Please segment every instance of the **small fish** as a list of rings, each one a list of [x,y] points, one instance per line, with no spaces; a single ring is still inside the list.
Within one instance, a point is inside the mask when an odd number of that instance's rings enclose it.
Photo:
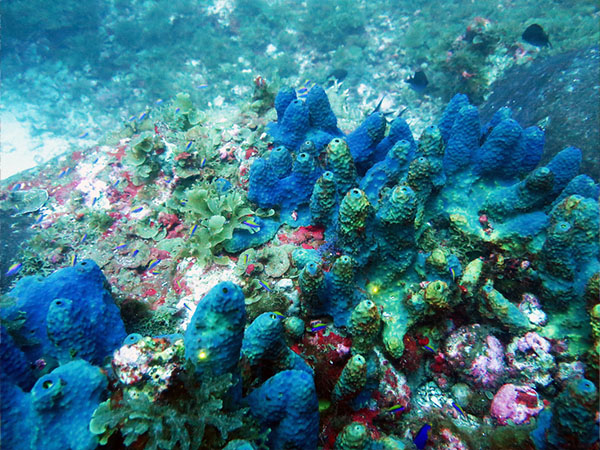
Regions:
[[[5,276],[10,276],[14,275],[18,273],[22,267],[22,263],[13,263],[8,269],[5,274]]]
[[[138,121],[142,121],[147,117],[147,113],[146,111],[142,113],[141,113],[138,118]]]
[[[314,84],[311,80],[307,79],[302,87],[300,87],[297,91],[297,93],[299,97],[303,97],[307,95],[310,90],[314,85]]]
[[[449,270],[452,278],[452,281],[455,282],[456,278],[456,273],[454,268],[450,268]]]
[[[89,134],[89,132],[85,132],[81,134],[77,137],[80,139],[86,138]]]
[[[140,251],[136,249],[132,254],[132,257],[135,257],[139,252]]]
[[[123,244],[119,244],[121,245],[116,246],[114,250],[118,250],[121,249],[126,248],[128,244],[124,243]]]
[[[39,224],[44,218],[44,214],[39,214],[39,215],[36,220],[35,223],[35,224]]]
[[[69,167],[67,168],[62,169],[58,176],[59,179],[66,175],[70,172],[71,168]]]
[[[161,261],[161,259],[152,259],[148,267],[148,270],[151,270],[158,265]]]
[[[404,81],[409,84],[415,91],[420,92],[424,91],[428,84],[428,80],[423,70],[417,70],[413,76]]]
[[[98,199],[98,197],[94,197],[92,204],[93,207],[96,203]]]
[[[206,162],[206,158],[203,158],[201,162],[201,163],[200,167],[203,168],[205,166]]]
[[[195,224],[191,232],[190,237],[191,238],[194,234],[196,231],[198,226],[199,225]]]
[[[120,181],[121,180],[117,180],[113,185],[114,189],[115,188],[119,185]]]
[[[326,328],[327,326],[327,325],[322,323],[318,323],[311,327],[311,332],[313,332],[313,333]]]
[[[157,105],[161,105],[163,103],[163,99],[160,98],[156,100],[155,104]]]
[[[242,264],[246,265],[248,261],[248,254],[245,254],[244,257],[244,263]]]
[[[129,117],[128,120],[130,122],[134,121],[136,117],[137,116],[133,115]]]
[[[20,183],[16,183],[11,189],[11,191],[15,191],[20,190],[20,189],[22,186],[22,184]]]
[[[266,284],[263,282],[259,280],[259,284],[269,292],[272,292],[271,288]]]
[[[384,99],[385,99],[386,95],[385,93],[381,98],[376,106],[372,112],[372,114],[378,112],[380,109]]]
[[[190,146],[191,147],[193,143],[193,141],[189,141],[188,144],[187,144],[185,149],[188,150],[189,150]]]
[[[161,271],[154,270],[150,271],[150,274],[155,275],[157,275],[161,273],[159,272]]]
[[[434,349],[433,349],[429,346],[428,345],[424,345],[423,348],[424,348],[428,351],[432,353],[436,353]]]
[[[548,46],[552,49],[552,46],[549,40],[549,36],[539,24],[533,24],[526,28],[522,35],[522,39],[526,42],[532,45],[539,47],[543,47]]]
[[[205,89],[209,87],[209,85],[207,84],[201,84],[196,86],[197,89]]]
[[[243,224],[256,229],[260,228],[260,224],[259,226],[253,219],[249,219],[247,220],[242,222]]]
[[[419,450],[423,450],[428,440],[428,434],[431,428],[431,426],[427,423],[422,426],[417,434],[413,440],[413,442],[417,448]]]
[[[85,233],[78,243],[78,245],[80,245],[84,243],[87,238],[87,233]]]
[[[178,107],[175,109],[175,113],[179,113],[180,111],[180,107]]]
[[[461,406],[454,402],[452,402],[452,405],[462,416],[464,419],[466,416],[466,415],[464,411]]]
[[[73,266],[77,263],[77,256],[75,253],[73,256],[72,254],[70,261],[70,265]]]
[[[143,209],[143,207],[140,207],[136,208],[136,209],[131,212],[133,213],[138,213],[142,211]]]
[[[280,317],[285,317],[281,312],[277,311],[273,311],[273,315],[274,314]]]
[[[400,412],[404,410],[405,408],[404,406],[398,405],[394,405],[394,406],[387,408],[383,411],[388,412]]]
[[[184,302],[184,307],[191,311],[192,311],[190,307],[185,303]]]

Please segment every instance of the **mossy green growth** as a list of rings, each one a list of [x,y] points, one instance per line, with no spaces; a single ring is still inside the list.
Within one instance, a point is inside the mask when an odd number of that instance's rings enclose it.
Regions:
[[[378,307],[373,301],[367,299],[360,302],[354,309],[351,315],[350,322],[350,326],[349,330],[352,336],[352,351],[356,353],[366,354],[373,347],[381,329],[381,316]]]
[[[368,430],[364,424],[359,422],[354,422],[345,426],[341,433],[337,436],[334,449],[337,450],[363,450],[369,448],[369,443],[370,439]]]
[[[441,132],[437,126],[429,126],[423,130],[423,131],[418,142],[418,153],[419,153],[427,157],[434,156],[443,156],[445,147]]]
[[[349,190],[357,185],[357,174],[355,165],[349,148],[345,140],[340,138],[335,138],[327,145],[327,165],[329,169],[334,175],[334,179],[337,190],[339,196],[344,196]]]
[[[308,304],[308,308],[316,306],[316,302],[318,301],[318,294],[323,289],[325,284],[323,271],[320,265],[314,261],[310,261],[305,265],[300,274],[298,282],[304,301]]]
[[[250,216],[254,215],[254,211],[247,206],[245,196],[239,191],[231,189],[225,193],[219,193],[214,183],[207,186],[202,185],[178,192],[174,195],[169,207],[175,208],[186,216],[186,222],[190,224],[190,236],[186,247],[182,252],[196,257],[201,265],[205,265],[212,262],[223,263],[230,262],[226,257],[219,258],[215,256],[222,250],[224,242],[232,238],[235,228],[249,228],[242,223]]]
[[[339,215],[339,230],[342,235],[347,235],[360,232],[366,227],[366,220],[371,206],[368,199],[363,191],[357,188],[353,188],[345,195],[340,206]]]
[[[133,171],[133,180],[136,185],[146,184],[152,181],[158,176],[161,167],[159,158],[160,156],[157,151],[163,148],[162,142],[152,131],[146,131],[141,133],[131,141],[127,148],[124,163],[131,167]]]
[[[175,97],[166,114],[166,119],[171,123],[174,128],[184,131],[200,124],[206,119],[206,115],[201,111],[195,108],[189,94],[185,93],[178,93]]]
[[[245,437],[253,433],[254,425],[246,407],[231,411],[225,411],[222,406],[233,381],[231,374],[204,377],[199,383],[193,375],[194,371],[189,365],[178,375],[180,383],[175,389],[182,390],[160,401],[154,401],[144,394],[132,396],[125,393],[120,400],[110,399],[100,404],[93,415],[90,424],[90,431],[99,436],[101,445],[106,445],[114,433],[122,434],[124,446],[129,446],[144,439],[146,443],[144,448],[150,450],[178,448],[182,450],[206,448],[222,448],[231,434],[239,430]]]
[[[326,171],[317,181],[314,186],[310,200],[311,222],[314,225],[328,225],[331,220],[331,215],[336,202],[336,190],[335,177],[334,173],[330,171]]]
[[[332,401],[336,403],[349,400],[358,394],[362,390],[366,383],[367,370],[367,366],[365,358],[362,355],[358,354],[349,359],[332,391]]]

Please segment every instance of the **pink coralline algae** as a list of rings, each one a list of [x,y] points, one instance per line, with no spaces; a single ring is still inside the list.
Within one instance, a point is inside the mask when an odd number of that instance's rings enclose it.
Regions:
[[[183,348],[183,340],[179,339],[172,343],[167,339],[146,337],[133,338],[136,335],[129,335],[124,345],[113,354],[112,366],[120,382],[126,386],[132,386],[146,379],[144,386],[147,395],[154,398],[167,389],[171,382],[173,376],[181,367]]]
[[[498,384],[498,380],[506,371],[504,360],[504,350],[502,345],[496,337],[489,335],[481,325],[476,324],[462,327],[454,331],[447,340],[444,353],[448,362],[452,368],[460,372],[475,385],[481,387],[491,387]]]
[[[532,386],[546,386],[552,382],[551,372],[556,368],[554,357],[549,353],[551,348],[551,343],[535,332],[530,332],[521,337],[515,337],[507,347],[506,358],[510,373],[522,380],[525,383]]]
[[[517,425],[529,422],[530,418],[536,416],[544,407],[543,402],[541,402],[536,391],[532,387],[509,384],[505,384],[499,390],[494,397],[490,409],[491,415],[502,425],[506,425],[511,421]]]

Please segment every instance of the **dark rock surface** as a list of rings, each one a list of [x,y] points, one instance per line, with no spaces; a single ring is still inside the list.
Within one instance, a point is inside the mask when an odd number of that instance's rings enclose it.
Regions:
[[[535,60],[523,66],[516,66],[510,69],[491,86],[492,93],[480,110],[483,124],[490,119],[494,111],[503,106],[509,106],[513,111],[513,117],[524,127],[534,125],[548,117],[549,122],[546,128],[546,143],[542,163],[548,162],[557,152],[570,145],[580,148],[583,153],[583,162],[581,171],[593,177],[596,181],[600,179],[600,125],[599,121],[600,99],[600,57],[599,48],[595,46]]]

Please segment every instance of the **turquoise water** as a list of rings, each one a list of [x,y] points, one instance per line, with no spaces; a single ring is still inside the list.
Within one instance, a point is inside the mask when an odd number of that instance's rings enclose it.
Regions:
[[[450,2],[270,0],[55,2],[11,0],[1,4],[0,293],[3,445],[7,448],[397,449],[595,449],[598,445],[598,363],[600,331],[598,236],[600,9],[591,1],[470,1]],[[333,189],[321,177],[324,170],[332,171]],[[291,94],[302,112],[291,114]]]

